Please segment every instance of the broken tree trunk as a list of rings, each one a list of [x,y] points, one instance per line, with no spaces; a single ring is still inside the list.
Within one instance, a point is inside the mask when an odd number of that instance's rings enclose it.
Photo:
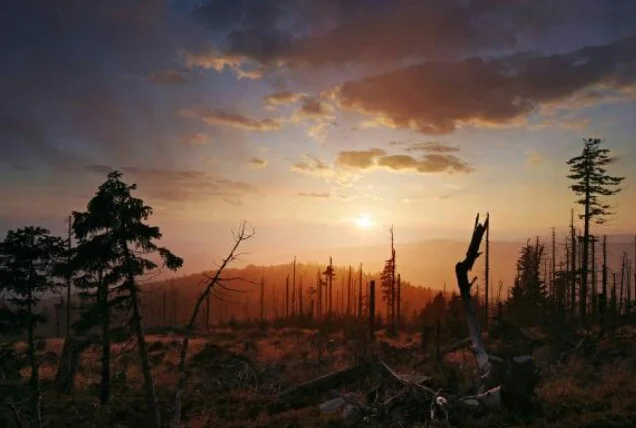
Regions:
[[[464,260],[457,263],[455,270],[462,301],[463,307],[467,320],[474,353],[482,379],[488,376],[491,366],[482,335],[478,318],[474,309],[470,291],[474,280],[469,282],[468,274],[472,269],[477,259],[481,254],[479,250],[483,237],[489,225],[489,219],[487,216],[483,225],[479,223],[479,215],[477,215],[471,241]]]
[[[297,385],[280,392],[277,397],[281,400],[288,400],[298,396],[317,394],[335,389],[345,383],[357,381],[370,372],[372,366],[363,359],[360,364],[349,368],[325,375],[315,379]]]

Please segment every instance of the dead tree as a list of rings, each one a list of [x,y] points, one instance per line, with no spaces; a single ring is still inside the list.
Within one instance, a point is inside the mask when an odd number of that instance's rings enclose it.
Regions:
[[[397,275],[396,288],[396,327],[398,330],[401,324],[401,275],[399,274]]]
[[[485,262],[485,275],[484,282],[485,280],[484,311],[484,327],[487,331],[488,327],[489,315],[488,316],[489,308],[489,295],[490,273],[490,231],[489,226],[486,230],[486,239]],[[490,222],[489,212],[488,217]]]
[[[292,286],[292,316],[296,316],[297,306],[297,298],[298,298],[296,286],[296,256],[295,256],[293,261]]]
[[[350,265],[349,267],[347,285],[347,297],[346,314],[347,316],[351,315],[352,309],[352,305],[351,307],[352,301],[352,269]]]
[[[289,300],[290,296],[289,291],[289,274],[286,278],[285,298],[285,318],[288,319],[290,314],[289,309]]]
[[[574,320],[576,312],[576,299],[577,261],[577,255],[576,234],[574,226],[574,211],[572,208],[571,215],[571,223],[570,227],[571,231],[571,253],[570,255],[571,267],[570,302],[570,315],[572,320]]]
[[[375,284],[375,280],[371,280],[369,284],[370,284],[369,293],[369,301],[368,305],[369,311],[369,337],[371,341],[375,341]]]
[[[362,320],[362,305],[363,307],[362,301],[363,303],[362,296],[362,263],[360,263],[358,289],[358,318]]]
[[[477,215],[472,237],[465,259],[457,264],[455,268],[458,284],[460,291],[463,307],[467,319],[474,352],[482,378],[486,377],[490,372],[491,365],[488,354],[485,347],[478,318],[474,309],[470,290],[476,279],[469,281],[468,274],[472,269],[477,259],[481,254],[479,250],[484,234],[488,227],[489,222],[487,217],[483,225],[479,223],[479,215]]]
[[[316,317],[318,320],[322,319],[323,307],[323,282],[321,276],[320,269],[318,269],[316,276],[316,291],[317,295],[316,300]]]
[[[179,428],[181,419],[182,399],[184,389],[187,378],[186,367],[186,361],[189,341],[193,331],[197,316],[203,302],[213,289],[218,286],[223,287],[221,275],[225,267],[241,255],[237,251],[241,243],[252,238],[255,232],[253,228],[248,228],[247,223],[243,221],[234,235],[235,243],[227,257],[222,262],[213,277],[207,277],[209,282],[204,290],[198,297],[186,328],[180,352],[179,369],[179,379],[177,389],[175,396],[175,404],[174,415],[171,426],[174,428]]]
[[[333,309],[333,281],[335,274],[333,267],[332,260],[332,256],[329,259],[329,264],[323,274],[325,277],[325,281],[327,289],[327,312],[328,316],[331,316]]]
[[[303,294],[303,291],[302,274],[299,279],[299,290],[298,288],[299,299],[298,303],[299,307],[299,316],[302,317],[304,316]]]
[[[265,277],[261,276],[260,287],[260,308],[259,319],[261,324],[265,323],[264,322],[264,278]]]
[[[600,330],[600,334],[603,334],[606,327],[607,298],[608,273],[607,260],[607,238],[606,234],[603,238],[603,256],[602,279],[602,298],[599,299]]]

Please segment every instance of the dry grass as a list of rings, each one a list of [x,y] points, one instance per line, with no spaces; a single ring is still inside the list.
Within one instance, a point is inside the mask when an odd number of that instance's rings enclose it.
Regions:
[[[528,426],[593,427],[636,426],[636,356],[636,335],[629,331],[622,340],[608,338],[592,351],[582,351],[570,357],[565,364],[559,366],[543,364],[542,382],[537,391],[543,413]],[[44,414],[50,421],[49,427],[64,426],[146,426],[138,357],[130,345],[114,345],[112,373],[125,373],[125,382],[113,382],[113,401],[103,409],[99,404],[97,398],[101,352],[97,347],[88,349],[82,356],[75,392],[72,396],[61,396],[46,388],[46,382],[54,378],[57,365],[55,357],[61,355],[62,340],[51,339],[40,352],[49,356],[40,367],[40,376],[45,381]],[[322,337],[315,331],[296,329],[283,329],[269,332],[217,330],[209,337],[196,337],[190,343],[189,357],[198,354],[211,343],[228,355],[239,355],[250,360],[252,365],[275,370],[279,389],[354,364],[352,344],[340,333]],[[229,427],[331,427],[344,426],[338,418],[322,416],[315,407],[278,412],[270,412],[273,399],[271,390],[248,384],[221,393],[212,388],[215,374],[206,367],[194,365],[186,393],[185,426],[194,427],[218,426]],[[178,373],[177,368],[180,337],[172,335],[148,337],[150,348],[159,359],[153,370],[159,396],[165,413],[170,411]],[[410,371],[410,365],[421,358],[416,336],[404,335],[389,339],[382,334],[378,336],[380,344],[374,349],[400,370]],[[468,352],[458,351],[448,356],[447,361],[459,367],[467,376],[474,368],[474,362]],[[508,415],[500,414],[476,422],[473,426],[514,426],[519,423]],[[551,353],[544,347],[536,350],[535,357],[541,364]],[[428,374],[431,366],[418,369],[421,374]]]

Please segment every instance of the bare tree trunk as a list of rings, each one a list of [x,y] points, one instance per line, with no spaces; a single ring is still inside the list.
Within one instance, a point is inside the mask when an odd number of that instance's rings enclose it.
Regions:
[[[586,326],[587,299],[588,287],[589,261],[590,227],[590,209],[589,174],[586,174],[586,184],[584,223],[583,243],[582,254],[582,262],[581,266],[582,270],[581,276],[580,295],[580,317],[582,325]]]
[[[290,299],[289,290],[289,274],[286,278],[286,282],[285,301],[285,318],[288,319],[290,314],[289,309],[289,297]]]
[[[359,277],[358,290],[358,318],[362,320],[362,305],[363,307],[362,301],[363,303],[362,296],[362,263],[360,263]]]
[[[320,269],[318,269],[317,274],[317,286],[316,284],[317,290],[317,294],[316,307],[317,317],[316,317],[319,321],[322,317],[323,307],[323,289],[321,276],[320,271]]]
[[[396,292],[396,329],[399,330],[401,323],[401,275],[399,274],[397,275]]]
[[[330,317],[333,311],[333,272],[332,257],[330,257],[329,267],[329,271],[330,273],[328,277],[328,300],[329,298],[328,307]]]
[[[552,258],[551,263],[552,261],[551,272],[551,299],[554,304],[555,301],[555,296],[556,292],[555,288],[556,280],[556,228],[552,227]]]
[[[591,281],[592,305],[592,309],[593,319],[598,321],[598,313],[599,301],[598,294],[597,272],[596,249],[598,240],[596,236],[592,236],[591,239],[592,246],[591,251]]]
[[[110,365],[111,341],[110,334],[110,309],[108,303],[108,288],[106,284],[103,284],[103,279],[101,271],[99,277],[98,291],[99,295],[99,303],[101,307],[102,317],[102,356],[101,360],[102,365],[101,370],[101,404],[104,405],[109,401],[110,393],[110,382],[111,378]]]
[[[369,305],[368,303],[369,311],[369,337],[371,341],[375,341],[375,309],[376,311],[375,304],[375,280],[370,280],[369,297]]]
[[[152,374],[147,346],[140,309],[138,292],[134,281],[134,277],[130,275],[127,281],[129,282],[128,288],[131,296],[133,313],[132,318],[132,322],[137,338],[137,344],[139,351],[144,381],[144,388],[147,405],[151,414],[152,420],[152,425],[156,428],[161,428],[161,420],[154,382]]]
[[[34,319],[32,303],[33,301],[32,289],[31,284],[28,284],[27,297],[27,312],[28,318],[27,331],[28,335],[27,340],[27,356],[29,365],[31,369],[30,383],[31,397],[31,418],[32,426],[36,428],[41,427],[41,403],[39,379],[39,369],[35,353],[36,351],[34,332]]]
[[[260,310],[259,319],[261,324],[265,323],[264,322],[264,280],[263,276],[261,276],[260,287]]]
[[[483,339],[479,322],[474,309],[470,290],[474,280],[469,282],[468,274],[472,269],[476,260],[480,254],[479,250],[484,234],[488,227],[488,217],[483,225],[479,224],[479,216],[477,216],[471,241],[465,259],[457,264],[455,270],[464,310],[466,316],[473,345],[473,349],[478,365],[482,377],[487,375],[490,371],[490,363]]]
[[[602,335],[606,327],[607,298],[608,273],[607,262],[607,236],[603,236],[603,256],[602,289],[602,299],[599,299],[600,330]]]
[[[296,256],[294,258],[293,265],[293,269],[292,290],[292,316],[295,316],[297,311],[297,301],[298,295],[297,297],[296,280]]]
[[[347,299],[346,312],[347,316],[351,315],[352,309],[351,305],[352,301],[352,269],[350,265],[349,267],[347,285]]]
[[[486,238],[485,261],[485,275],[484,282],[485,280],[484,307],[484,327],[487,331],[488,327],[489,317],[489,304],[490,272],[490,228],[488,227],[486,231]],[[490,221],[490,216],[488,212],[489,223]]]
[[[577,263],[576,265],[577,254],[576,235],[574,227],[574,210],[572,210],[571,215],[572,218],[571,223],[571,277],[570,304],[570,314],[573,321],[576,313],[576,295]]]
[[[70,338],[71,332],[71,275],[71,270],[70,266],[71,262],[71,256],[72,236],[71,232],[72,222],[72,218],[70,215],[68,219],[69,225],[68,224],[67,261],[67,271],[65,276],[66,282],[67,299],[66,316],[66,339]]]
[[[303,292],[302,273],[299,279],[299,281],[298,294],[299,292],[299,316],[302,317],[304,316],[303,294]]]
[[[623,310],[624,293],[625,273],[626,264],[625,266],[626,258],[626,256],[624,253],[621,268],[620,290],[620,293],[618,305],[618,314],[622,316]]]
[[[187,378],[186,367],[186,363],[189,341],[193,332],[196,319],[203,301],[220,281],[220,276],[228,264],[236,259],[236,252],[240,244],[254,236],[254,230],[248,231],[246,222],[243,221],[235,238],[235,243],[228,256],[225,258],[213,277],[209,278],[209,282],[206,288],[198,297],[186,328],[180,352],[179,369],[179,379],[177,389],[175,396],[175,406],[173,419],[171,425],[174,428],[179,428],[181,419],[182,407],[182,398]]]

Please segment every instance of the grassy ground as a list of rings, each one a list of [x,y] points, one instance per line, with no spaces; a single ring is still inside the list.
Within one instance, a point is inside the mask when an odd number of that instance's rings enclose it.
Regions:
[[[298,383],[354,364],[362,349],[359,344],[345,338],[342,334],[320,335],[315,331],[296,329],[283,329],[264,332],[216,330],[207,338],[196,338],[190,344],[191,368],[188,386],[184,399],[184,427],[332,427],[345,426],[340,417],[321,415],[316,405],[294,410],[285,410],[275,405],[275,394],[280,390]],[[555,364],[556,345],[547,343],[534,349],[534,356],[542,369],[541,382],[537,390],[541,413],[528,425],[539,427],[548,426],[571,427],[636,427],[636,334],[628,329],[622,337],[608,338],[580,348],[562,364]],[[51,387],[62,346],[61,340],[51,339],[41,347],[42,363],[39,371],[43,382],[42,413],[48,427],[147,427],[138,358],[132,346],[118,345],[114,348],[112,402],[106,406],[99,405],[99,349],[91,348],[83,354],[75,392],[69,395],[58,394]],[[154,366],[154,375],[164,417],[169,417],[176,389],[179,340],[178,335],[149,336]],[[423,357],[418,336],[403,334],[396,338],[388,338],[380,333],[378,343],[372,350],[400,373],[415,372],[432,376],[435,381],[442,382],[438,368],[430,364],[412,368]],[[458,351],[447,356],[447,365],[457,373],[460,383],[468,384],[474,365],[470,352]],[[470,426],[523,426],[513,415],[502,413],[471,422]],[[4,405],[0,413],[9,427],[17,426]],[[3,390],[1,395],[12,396],[20,413],[20,396],[19,392]],[[23,375],[26,380],[29,371],[25,369]]]

